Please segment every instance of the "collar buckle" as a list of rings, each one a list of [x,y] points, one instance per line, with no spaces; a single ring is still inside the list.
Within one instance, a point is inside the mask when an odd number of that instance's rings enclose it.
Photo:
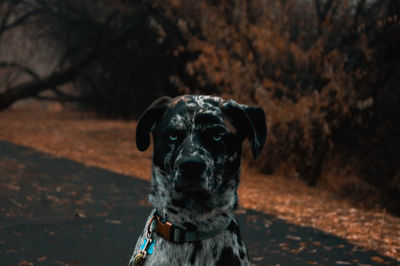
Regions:
[[[165,223],[161,222],[160,217],[157,215],[155,215],[157,222],[156,232],[160,235],[165,239],[169,241],[172,241],[172,239],[173,233],[172,235],[173,230],[173,226],[170,222],[166,221]]]

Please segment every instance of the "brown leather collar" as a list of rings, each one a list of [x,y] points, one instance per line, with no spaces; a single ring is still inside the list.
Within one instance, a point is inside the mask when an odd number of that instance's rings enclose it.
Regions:
[[[229,220],[225,226],[212,231],[206,232],[191,231],[183,229],[173,225],[172,223],[168,221],[164,222],[157,213],[154,213],[150,221],[149,225],[149,229],[155,232],[166,240],[175,243],[180,243],[198,241],[210,238],[225,231],[233,222],[235,224],[232,226],[237,226],[235,219]]]

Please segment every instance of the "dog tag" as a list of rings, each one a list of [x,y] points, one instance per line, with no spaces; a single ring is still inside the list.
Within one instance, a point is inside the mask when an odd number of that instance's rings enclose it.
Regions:
[[[141,250],[135,257],[132,266],[138,266],[143,265],[145,260],[145,256],[148,254],[150,255],[153,253],[154,249],[155,241],[150,239],[149,241],[150,241],[148,245],[147,243],[148,239],[145,238],[143,243],[140,248]]]
[[[152,254],[154,250],[155,242],[156,241],[152,240],[149,246],[148,245],[146,252],[147,250],[147,254],[151,255]],[[146,247],[147,239],[144,239],[144,241],[140,248],[142,250],[144,250]]]
[[[143,265],[145,259],[144,254],[140,253],[136,255],[133,262],[133,265],[130,266],[139,266]]]

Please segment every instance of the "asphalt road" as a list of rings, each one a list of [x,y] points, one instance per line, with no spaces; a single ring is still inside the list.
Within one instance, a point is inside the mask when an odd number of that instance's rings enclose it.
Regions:
[[[147,202],[147,195],[149,191],[149,183],[132,177],[118,174],[98,168],[86,166],[67,159],[59,158],[28,148],[0,141],[0,265],[126,265],[137,238],[151,209]],[[239,209],[237,216],[243,237],[254,265],[400,265],[397,261],[380,255],[375,252],[359,249],[345,240],[308,227],[301,227],[291,224],[267,214],[245,209]]]

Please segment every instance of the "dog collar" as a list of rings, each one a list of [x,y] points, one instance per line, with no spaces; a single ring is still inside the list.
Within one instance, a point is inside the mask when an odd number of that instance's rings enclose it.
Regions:
[[[204,232],[186,230],[182,228],[178,227],[167,221],[163,222],[157,214],[154,214],[150,222],[149,228],[153,229],[155,232],[166,240],[175,243],[180,243],[198,241],[210,238],[218,234],[224,232],[233,222],[237,225],[235,220],[231,219],[222,227],[215,230]]]

